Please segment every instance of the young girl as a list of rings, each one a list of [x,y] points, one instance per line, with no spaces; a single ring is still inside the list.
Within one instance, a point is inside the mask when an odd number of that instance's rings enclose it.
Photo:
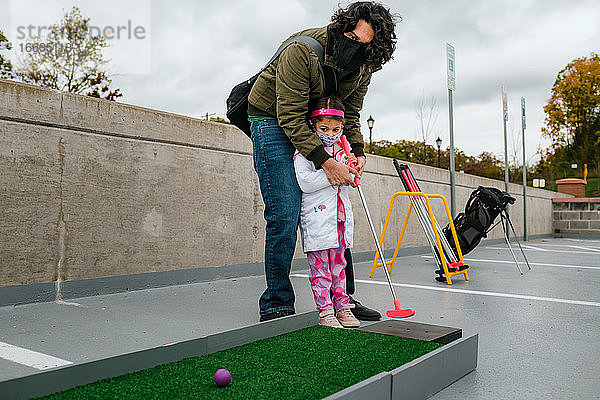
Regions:
[[[348,195],[350,186],[331,186],[323,169],[317,170],[312,162],[296,152],[294,156],[294,164],[297,180],[302,192],[300,223],[303,248],[307,256],[310,268],[310,281],[319,316],[319,324],[334,327],[357,327],[361,325],[350,311],[349,298],[346,292],[345,272],[346,262],[344,255],[345,248],[352,248],[353,234],[353,217],[351,204]],[[342,148],[337,142],[342,134],[344,121],[344,107],[341,101],[335,97],[318,99],[310,115],[309,124],[315,133],[323,142],[326,151],[338,161],[346,163],[356,163],[356,158],[352,155],[345,157]]]

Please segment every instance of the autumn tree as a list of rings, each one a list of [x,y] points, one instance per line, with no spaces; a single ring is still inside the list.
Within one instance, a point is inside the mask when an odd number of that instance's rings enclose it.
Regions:
[[[209,117],[211,118],[209,120],[213,122],[217,122],[219,123],[231,125],[231,121],[230,123],[227,119],[217,116],[213,117]]]
[[[419,141],[399,140],[395,142],[391,142],[386,140],[384,140],[373,143],[373,152],[378,155],[414,162],[418,162],[422,163],[421,153],[423,148],[423,143]]]
[[[497,179],[501,179],[504,175],[504,170],[502,166],[502,162],[490,152],[484,151],[477,157],[470,157],[465,167],[465,173]]]
[[[11,61],[3,56],[1,52],[0,53],[0,79],[10,79],[14,78]],[[5,36],[1,30],[0,32],[0,51],[6,50],[11,50],[12,46],[11,44]]]
[[[456,171],[496,179],[503,179],[504,175],[504,171],[503,162],[491,153],[486,151],[483,152],[477,156],[472,156],[468,155],[462,150],[455,148]],[[383,140],[373,143],[373,149],[375,154],[410,162],[421,163],[421,151],[423,147],[423,142],[402,139],[394,142]],[[445,169],[449,168],[450,153],[448,148],[440,150],[440,167]],[[425,144],[427,151],[432,154],[438,151],[431,145]],[[423,164],[433,166],[437,166],[437,157]],[[520,182],[518,179],[514,182]]]
[[[111,80],[106,67],[109,61],[103,58],[103,49],[109,46],[102,35],[91,35],[89,28],[90,19],[83,16],[78,7],[73,7],[70,11],[65,13],[62,19],[50,27],[48,38],[35,37],[28,45],[30,50],[20,61],[15,73],[25,82],[58,90],[114,100],[122,95],[119,89],[114,90],[110,89]]]
[[[587,163],[596,165],[600,159],[600,58],[598,54],[593,53],[588,57],[577,58],[559,72],[552,88],[550,99],[544,108],[546,115],[545,126],[542,130],[542,134],[551,139],[553,150],[549,155],[554,155],[554,163],[567,163],[572,162],[581,165]]]

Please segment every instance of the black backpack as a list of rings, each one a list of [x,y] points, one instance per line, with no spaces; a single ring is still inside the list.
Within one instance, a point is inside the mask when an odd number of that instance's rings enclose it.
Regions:
[[[322,77],[324,77],[323,69],[324,51],[323,46],[315,39],[309,36],[302,35],[293,38],[282,44],[265,66],[256,74],[247,80],[240,83],[234,87],[226,101],[227,110],[226,115],[230,122],[244,132],[249,137],[251,137],[250,126],[248,119],[247,109],[248,105],[248,97],[251,89],[260,74],[279,56],[281,52],[291,44],[297,42],[303,42],[309,45],[319,58],[319,69]]]
[[[487,234],[491,229],[495,219],[500,213],[506,211],[507,204],[514,204],[516,199],[509,194],[496,188],[479,186],[476,190],[472,192],[465,208],[465,212],[459,213],[454,219],[454,224],[459,244],[463,255],[472,251]],[[456,251],[455,244],[449,224],[443,230],[444,234],[451,246]]]

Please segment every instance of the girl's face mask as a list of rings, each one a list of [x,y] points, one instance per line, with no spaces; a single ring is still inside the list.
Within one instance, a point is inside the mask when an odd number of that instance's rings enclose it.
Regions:
[[[321,121],[314,121],[311,125],[313,130],[322,141],[325,146],[328,147],[333,146],[334,143],[337,142],[343,133],[343,126],[342,121],[338,119],[324,117]]]
[[[333,146],[339,139],[343,133],[343,131],[339,131],[339,133],[334,136],[329,136],[313,128],[314,131],[323,142],[324,146],[329,147]]]

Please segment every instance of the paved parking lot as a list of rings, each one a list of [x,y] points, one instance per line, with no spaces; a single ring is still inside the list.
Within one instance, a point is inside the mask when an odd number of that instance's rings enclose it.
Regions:
[[[599,398],[600,384],[600,240],[545,239],[526,242],[524,248],[532,268],[530,272],[523,264],[524,276],[520,275],[505,245],[482,245],[466,257],[471,280],[467,282],[460,276],[455,277],[451,286],[433,280],[433,262],[429,254],[398,258],[392,276],[396,291],[403,307],[415,308],[417,314],[410,320],[462,328],[465,334],[479,333],[479,364],[477,370],[436,395],[432,399],[538,399],[542,398],[579,399]],[[207,283],[201,283],[74,299],[74,304],[40,303],[0,308],[0,368],[0,380],[37,373],[42,364],[77,363],[157,346],[256,323],[258,318],[257,298],[264,288],[264,276],[252,276]],[[373,280],[367,277],[372,263],[358,263],[356,267],[358,274],[356,298],[383,313],[394,306],[382,271],[378,269]],[[311,291],[304,273],[297,273],[292,279],[297,295],[296,312],[314,310]],[[32,351],[18,362],[6,360],[7,354],[23,353],[19,348]]]

